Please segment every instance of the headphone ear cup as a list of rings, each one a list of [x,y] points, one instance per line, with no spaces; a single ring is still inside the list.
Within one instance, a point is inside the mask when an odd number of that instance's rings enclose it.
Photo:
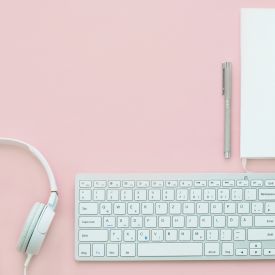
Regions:
[[[35,228],[44,209],[46,205],[42,203],[38,203],[38,202],[34,204],[29,214],[25,223],[22,231],[20,235],[17,247],[18,250],[24,253],[26,252],[27,248]]]

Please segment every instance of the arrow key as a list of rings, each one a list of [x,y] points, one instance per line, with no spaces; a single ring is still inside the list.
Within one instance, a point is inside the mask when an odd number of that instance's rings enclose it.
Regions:
[[[241,248],[235,250],[236,257],[237,256],[247,256],[247,249],[239,249]]]

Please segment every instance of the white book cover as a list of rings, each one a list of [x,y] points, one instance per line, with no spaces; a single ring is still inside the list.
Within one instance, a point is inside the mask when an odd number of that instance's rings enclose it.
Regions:
[[[275,158],[275,9],[249,9],[241,9],[241,129],[240,152],[241,158],[256,159]]]

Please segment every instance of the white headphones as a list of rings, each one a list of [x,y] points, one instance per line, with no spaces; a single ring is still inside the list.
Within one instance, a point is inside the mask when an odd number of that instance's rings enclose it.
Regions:
[[[49,228],[51,224],[55,214],[55,210],[57,205],[58,200],[58,196],[56,182],[52,171],[47,161],[43,155],[34,147],[22,141],[16,139],[8,138],[0,138],[0,145],[9,145],[18,146],[28,151],[41,163],[47,174],[50,186],[50,196],[48,200],[47,204],[36,202],[32,208],[29,214],[19,238],[17,249],[23,253],[27,254],[27,258],[24,267],[24,274],[26,274],[27,267],[30,261],[32,256],[38,254],[46,237]]]

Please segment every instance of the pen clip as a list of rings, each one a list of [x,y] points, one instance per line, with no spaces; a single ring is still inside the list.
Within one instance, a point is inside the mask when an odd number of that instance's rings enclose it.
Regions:
[[[222,95],[226,94],[225,93],[225,63],[223,63],[222,66]]]

